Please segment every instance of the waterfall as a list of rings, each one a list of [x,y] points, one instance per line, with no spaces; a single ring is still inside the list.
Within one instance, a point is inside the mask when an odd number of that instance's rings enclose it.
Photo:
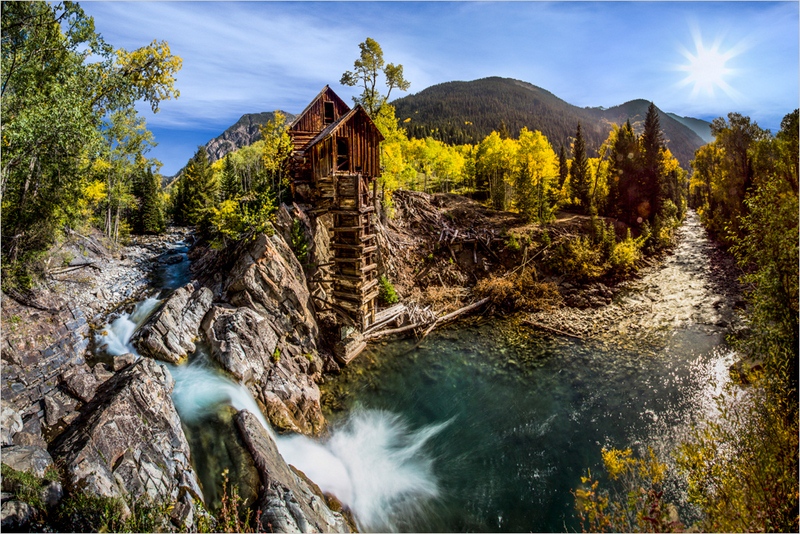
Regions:
[[[190,423],[201,419],[205,416],[216,411],[221,404],[229,404],[238,411],[247,410],[256,416],[270,435],[274,437],[271,427],[263,415],[257,403],[247,388],[243,385],[234,381],[215,370],[211,362],[206,348],[200,344],[191,362],[180,366],[169,365],[167,366],[175,381],[175,385],[172,394],[173,402],[182,420]]]
[[[95,336],[96,346],[109,355],[116,356],[127,353],[138,354],[130,342],[134,333],[148,318],[162,301],[154,297],[150,297],[138,303],[130,314],[124,313],[106,325]]]
[[[221,404],[228,404],[239,410],[247,410],[257,416],[264,427],[273,438],[283,459],[302,471],[325,492],[334,495],[353,512],[361,530],[396,531],[395,517],[411,517],[416,506],[439,495],[432,469],[432,460],[425,454],[424,445],[447,424],[432,425],[413,432],[398,415],[376,410],[359,410],[352,413],[345,424],[334,429],[329,439],[321,442],[302,435],[276,436],[247,388],[216,371],[210,363],[204,347],[189,364],[168,367],[175,381],[172,397],[181,419],[187,423],[192,423],[217,410]]]
[[[361,530],[374,531],[394,531],[398,529],[397,521],[399,517],[413,517],[415,512],[429,500],[437,497],[439,493],[433,470],[433,461],[425,452],[425,444],[446,426],[448,422],[424,427],[414,432],[398,415],[383,411],[358,409],[350,413],[346,422],[334,430],[328,441],[318,442],[301,435],[280,436],[276,439],[279,450],[286,461],[301,470],[325,492],[333,494],[354,513]]]
[[[175,381],[172,398],[181,420],[189,424],[198,422],[224,404],[253,413],[276,442],[279,452],[286,461],[302,471],[325,492],[334,495],[353,512],[361,530],[398,531],[398,518],[409,517],[429,500],[438,497],[439,491],[432,468],[433,460],[426,455],[425,446],[447,423],[429,426],[413,431],[398,415],[376,410],[354,410],[345,423],[334,429],[327,441],[317,441],[302,435],[276,436],[249,390],[216,369],[205,345],[199,344],[189,363],[182,365],[165,365]],[[124,313],[106,325],[95,337],[97,347],[109,355],[137,354],[130,342],[133,335],[161,303],[159,299],[152,297],[137,304],[130,314]]]

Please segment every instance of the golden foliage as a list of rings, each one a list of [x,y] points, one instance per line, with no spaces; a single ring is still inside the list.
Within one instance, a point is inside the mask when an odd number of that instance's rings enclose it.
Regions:
[[[549,309],[559,303],[561,298],[556,285],[550,282],[540,282],[535,279],[535,271],[528,269],[520,272],[501,276],[492,275],[479,281],[474,288],[474,293],[480,298],[489,298],[494,305],[511,311],[515,310],[536,311]]]

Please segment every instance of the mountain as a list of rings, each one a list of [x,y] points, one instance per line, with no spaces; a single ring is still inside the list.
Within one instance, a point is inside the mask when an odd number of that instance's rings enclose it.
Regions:
[[[204,146],[208,155],[209,162],[212,163],[222,158],[227,154],[240,148],[251,144],[261,139],[259,127],[274,119],[274,112],[261,112],[243,115],[236,123],[226,129],[223,133],[207,142]],[[183,172],[185,165],[173,176],[162,176],[162,187],[169,188]],[[285,115],[287,124],[294,120],[295,115],[281,111]]]
[[[225,130],[221,135],[210,140],[205,146],[210,162],[216,161],[222,158],[227,154],[236,150],[241,147],[249,145],[261,139],[261,135],[258,127],[274,119],[274,112],[262,112],[243,115],[237,122]],[[295,116],[289,113],[282,112],[286,117],[287,124],[291,122]]]
[[[429,135],[449,143],[476,143],[503,125],[512,136],[516,136],[522,127],[541,131],[550,141],[556,151],[562,145],[568,148],[578,123],[581,123],[587,147],[595,151],[607,137],[612,124],[622,124],[629,119],[637,133],[641,133],[649,102],[645,100],[635,100],[607,109],[596,107],[581,108],[570,104],[544,89],[522,81],[507,78],[491,77],[468,82],[458,81],[431,86],[418,93],[395,100],[396,115],[411,136],[422,137]],[[706,143],[687,123],[697,119],[675,118],[659,109],[659,119],[668,147],[684,168],[689,169],[696,149]]]
[[[710,143],[714,141],[714,137],[711,132],[711,123],[707,121],[689,117],[682,117],[672,113],[668,113],[669,116],[693,130],[705,143]]]

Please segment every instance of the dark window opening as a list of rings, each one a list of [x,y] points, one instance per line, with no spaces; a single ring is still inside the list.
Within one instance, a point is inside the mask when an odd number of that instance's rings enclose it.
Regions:
[[[348,139],[344,137],[336,137],[337,157],[337,164],[336,169],[342,171],[350,171],[349,156],[349,146]]]
[[[324,102],[324,124],[330,124],[334,122],[334,117],[335,111],[333,102]]]

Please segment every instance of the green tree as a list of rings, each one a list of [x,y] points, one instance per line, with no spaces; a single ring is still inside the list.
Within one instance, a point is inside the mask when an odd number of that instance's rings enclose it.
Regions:
[[[161,192],[161,183],[160,176],[152,171],[152,168],[148,167],[142,177],[138,193],[139,199],[139,209],[135,221],[135,230],[140,233],[149,234],[158,234],[163,233],[165,229],[164,206],[163,198]]]
[[[662,160],[661,153],[665,146],[657,109],[651,101],[646,115],[643,132],[640,141],[641,150],[640,154],[641,160],[638,183],[643,200],[639,205],[639,216],[652,222],[655,216],[659,212],[664,199],[661,189],[662,170],[661,166]]]
[[[558,157],[559,158],[558,163],[558,189],[561,189],[564,185],[569,174],[568,160],[565,147],[561,144]]]
[[[696,155],[694,165],[695,171],[699,176],[693,178],[693,197],[699,212],[703,213],[703,219],[709,230],[719,238],[729,243],[731,239],[740,235],[739,221],[744,212],[744,199],[753,186],[754,172],[753,162],[755,143],[767,138],[768,134],[749,118],[736,113],[729,113],[727,121],[721,117],[712,121],[712,133],[715,137],[712,148],[704,147]]]
[[[178,224],[198,225],[207,230],[210,217],[210,210],[215,204],[218,191],[218,185],[208,160],[207,152],[204,147],[200,146],[194,156],[187,165],[178,181],[173,210],[173,219]]]
[[[572,163],[570,167],[570,181],[573,197],[577,199],[582,211],[589,214],[590,208],[590,185],[591,175],[588,163],[585,146],[580,123],[578,123],[576,134],[573,146],[573,154]]]
[[[749,334],[736,340],[736,347],[743,360],[737,367],[740,380],[750,385],[743,396],[738,382],[717,398],[717,416],[699,421],[691,435],[679,449],[678,464],[688,477],[690,500],[705,513],[699,528],[708,531],[754,532],[761,531],[793,532],[798,530],[798,345],[798,279],[797,272],[798,240],[797,141],[797,110],[783,119],[782,129],[775,138],[765,135],[746,117],[730,113],[728,123],[720,119],[716,123],[718,135],[715,142],[699,151],[694,163],[696,173],[702,171],[706,176],[692,184],[695,190],[701,189],[713,203],[713,209],[705,214],[704,221],[716,226],[726,224],[720,213],[739,214],[736,226],[730,223],[726,239],[743,271],[748,305],[746,313],[751,326]]]
[[[275,111],[272,120],[259,128],[264,141],[262,160],[268,181],[256,185],[253,189],[259,195],[273,194],[279,202],[283,201],[283,196],[288,187],[288,161],[293,149],[293,144],[289,136],[285,115],[279,111]]]
[[[355,86],[359,85],[363,88],[361,95],[353,98],[354,102],[362,105],[371,117],[375,117],[379,110],[389,99],[392,89],[396,88],[403,91],[407,91],[411,84],[403,77],[403,65],[385,64],[381,46],[373,39],[368,37],[365,41],[359,44],[360,56],[354,63],[354,70],[345,72],[341,77],[340,84],[348,86]],[[381,74],[383,75],[387,91],[386,95],[381,94],[378,85]]]
[[[94,164],[94,169],[102,169],[102,178],[106,183],[107,198],[105,204],[104,229],[107,236],[116,242],[119,238],[123,212],[137,205],[133,189],[136,178],[144,173],[146,169],[157,162],[145,159],[144,154],[155,144],[151,132],[147,130],[143,119],[139,118],[134,108],[125,108],[112,114],[103,133],[105,144],[102,151]]]
[[[224,159],[220,191],[222,200],[232,200],[238,198],[242,192],[242,184],[235,167],[230,153],[227,153]]]
[[[4,269],[20,260],[26,262],[51,244],[65,225],[77,223],[82,212],[82,194],[89,181],[89,172],[98,154],[103,152],[103,120],[143,99],[156,111],[162,100],[178,96],[174,86],[174,75],[180,67],[180,58],[172,55],[166,43],[155,42],[134,51],[115,50],[95,32],[92,18],[86,16],[77,3],[2,2],[2,62],[0,78],[2,99],[2,166],[0,170],[3,239],[2,248]]]

